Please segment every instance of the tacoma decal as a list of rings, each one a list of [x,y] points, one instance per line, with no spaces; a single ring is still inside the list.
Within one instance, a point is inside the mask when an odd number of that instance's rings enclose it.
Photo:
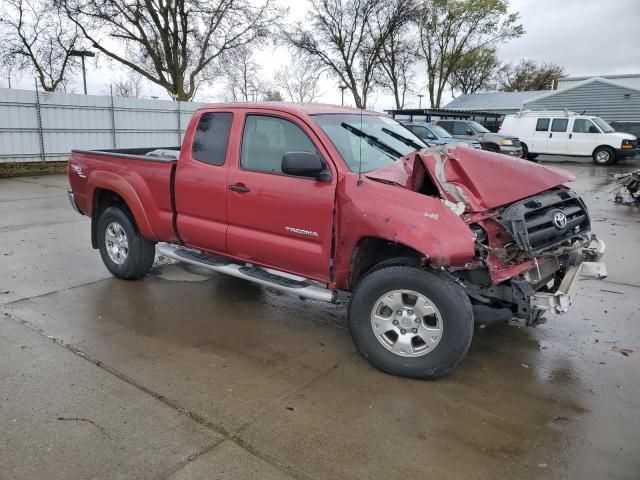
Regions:
[[[317,232],[293,227],[285,227],[285,230],[289,232],[303,235],[315,237],[319,237],[319,236]]]

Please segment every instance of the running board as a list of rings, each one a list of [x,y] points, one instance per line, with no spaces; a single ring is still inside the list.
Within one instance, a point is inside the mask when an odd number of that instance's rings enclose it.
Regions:
[[[310,284],[305,279],[269,269],[235,263],[231,260],[225,257],[204,254],[198,251],[168,244],[160,244],[157,248],[158,253],[163,256],[225,274],[294,294],[303,297],[330,303],[336,303],[337,297],[336,291]]]

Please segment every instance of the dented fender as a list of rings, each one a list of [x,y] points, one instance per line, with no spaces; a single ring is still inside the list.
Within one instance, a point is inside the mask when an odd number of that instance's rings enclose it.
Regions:
[[[419,194],[400,185],[390,185],[364,177],[359,183],[356,176],[349,175],[341,178],[337,185],[335,283],[338,288],[344,288],[347,283],[352,252],[361,239],[367,237],[378,238],[409,247],[419,252],[425,257],[425,261],[436,267],[453,266],[462,266],[474,257],[474,235],[462,219],[440,198]]]

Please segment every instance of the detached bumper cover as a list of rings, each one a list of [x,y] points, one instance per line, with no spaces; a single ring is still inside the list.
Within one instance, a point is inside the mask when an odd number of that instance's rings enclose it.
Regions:
[[[573,294],[579,279],[583,278],[604,279],[607,275],[606,265],[599,261],[602,257],[605,251],[606,247],[604,243],[594,237],[589,245],[583,249],[583,256],[589,261],[583,261],[569,268],[565,274],[557,291],[552,293],[550,292],[539,292],[531,296],[531,306],[537,309],[552,311],[556,313],[563,313],[567,312],[571,304]]]

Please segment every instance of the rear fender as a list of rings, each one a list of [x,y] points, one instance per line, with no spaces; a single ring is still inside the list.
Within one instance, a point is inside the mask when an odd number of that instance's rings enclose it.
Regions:
[[[96,192],[99,188],[111,191],[119,195],[125,203],[133,216],[137,226],[140,232],[145,238],[153,240],[157,238],[149,219],[149,214],[143,206],[141,198],[145,196],[150,199],[150,193],[143,182],[140,193],[136,191],[129,181],[117,174],[105,171],[95,171],[88,176],[87,183],[87,210],[93,213],[97,205],[97,197]]]

